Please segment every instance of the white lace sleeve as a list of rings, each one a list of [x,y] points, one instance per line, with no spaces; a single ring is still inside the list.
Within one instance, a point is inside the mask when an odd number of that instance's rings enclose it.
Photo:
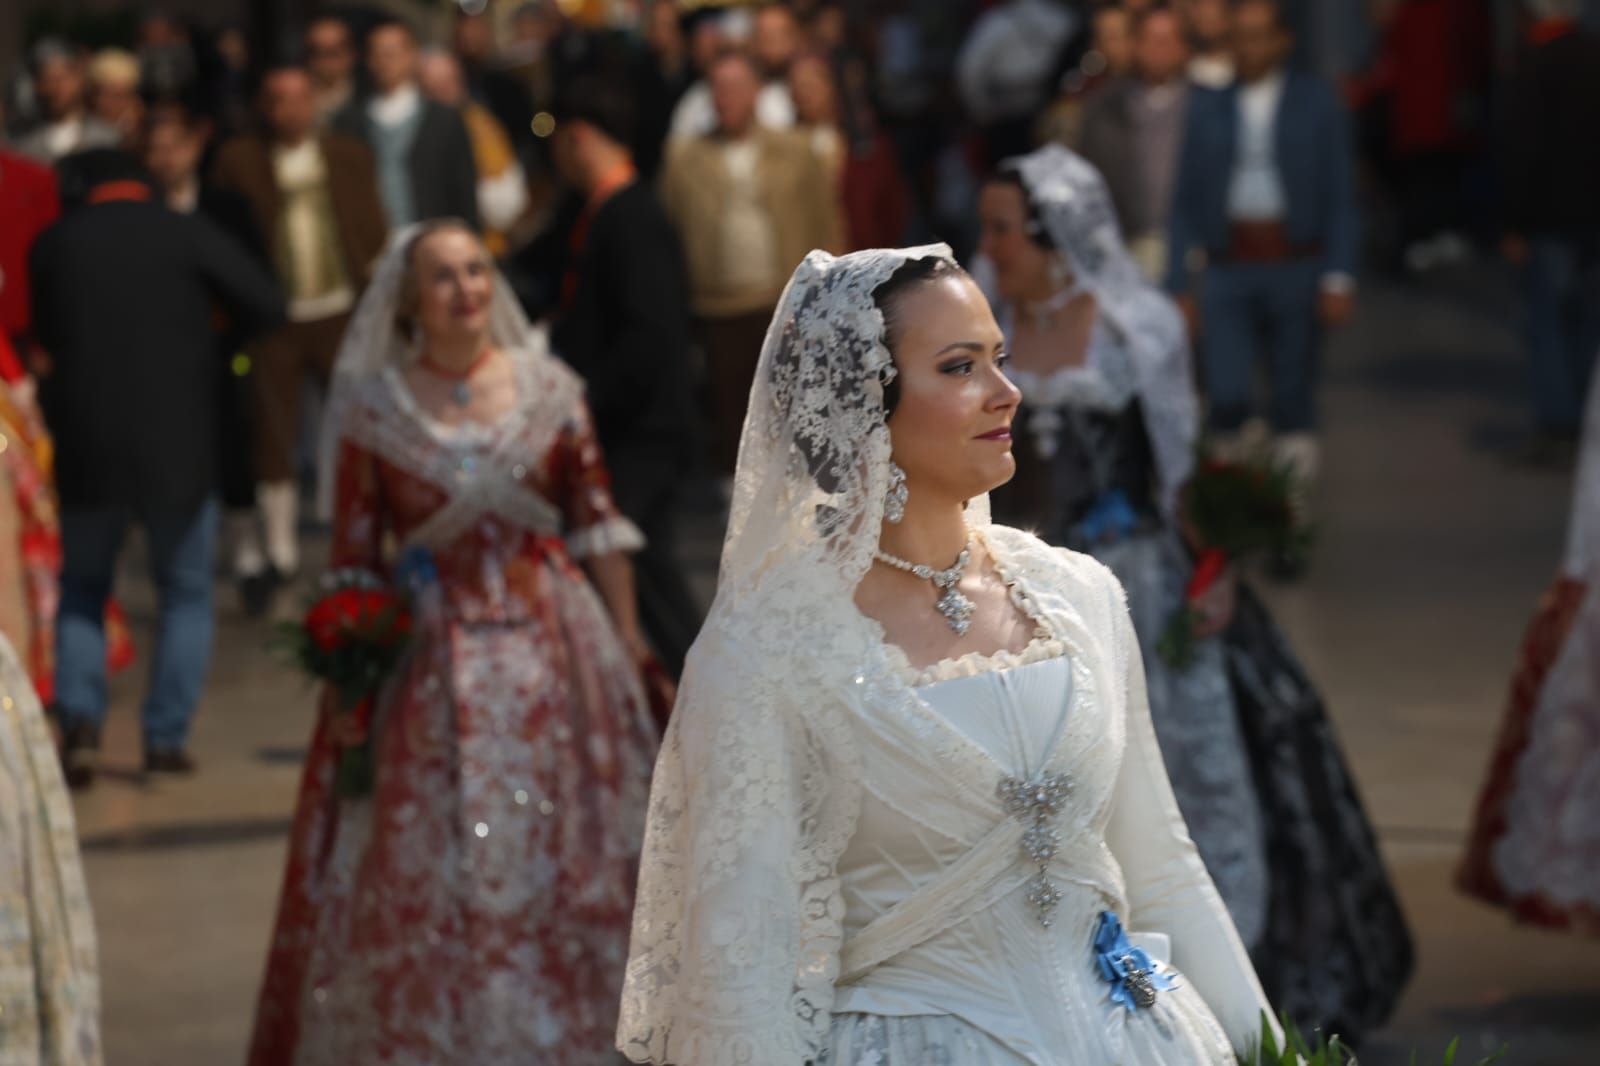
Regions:
[[[1171,939],[1174,966],[1191,982],[1222,1026],[1236,1052],[1243,1054],[1259,1042],[1261,1012],[1273,1013],[1231,919],[1191,839],[1171,788],[1150,716],[1140,648],[1124,603],[1113,604],[1119,654],[1126,678],[1126,747],[1107,829],[1107,842],[1123,869],[1130,910],[1129,928],[1166,933]]]
[[[799,1066],[815,1058],[826,1041],[842,931],[842,905],[833,866],[853,827],[854,776],[840,771],[788,695],[770,647],[758,655],[753,646],[719,633],[705,635],[691,653],[678,702],[656,767],[616,1046],[632,1061],[687,1066]]]

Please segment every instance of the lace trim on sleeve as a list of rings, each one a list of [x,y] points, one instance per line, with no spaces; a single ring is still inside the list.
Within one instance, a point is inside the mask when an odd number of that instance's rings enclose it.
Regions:
[[[567,533],[564,538],[570,555],[577,559],[585,559],[618,552],[627,553],[637,552],[645,546],[646,540],[637,527],[625,517],[616,516],[601,522]]]

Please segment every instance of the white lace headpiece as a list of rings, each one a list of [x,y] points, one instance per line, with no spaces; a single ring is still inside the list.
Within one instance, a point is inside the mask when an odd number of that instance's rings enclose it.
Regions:
[[[339,442],[349,411],[364,387],[392,367],[401,368],[418,358],[419,348],[402,332],[397,313],[414,243],[431,224],[418,222],[392,233],[371,281],[353,313],[337,353],[319,439],[318,464],[318,511],[324,518],[331,517]],[[490,338],[496,348],[544,353],[546,346],[545,334],[529,322],[507,280],[497,270],[490,314]]]
[[[1152,443],[1164,501],[1173,507],[1178,491],[1192,471],[1199,430],[1199,411],[1186,332],[1181,314],[1171,300],[1143,277],[1122,240],[1112,199],[1101,175],[1087,160],[1059,145],[1047,145],[1027,155],[1008,159],[1002,166],[1017,171],[1056,251],[1064,258],[1078,286],[1094,294],[1099,309],[1127,345],[1135,364],[1146,425]]]
[[[868,250],[839,257],[813,250],[795,271],[782,296],[763,345],[742,436],[714,613],[748,604],[767,575],[778,569],[791,576],[797,567],[812,568],[831,594],[850,593],[870,566],[882,522],[891,451],[883,387],[896,375],[874,292],[907,262],[935,257],[955,264],[949,248],[943,244],[901,249]],[[974,525],[988,523],[987,496],[968,503]]]

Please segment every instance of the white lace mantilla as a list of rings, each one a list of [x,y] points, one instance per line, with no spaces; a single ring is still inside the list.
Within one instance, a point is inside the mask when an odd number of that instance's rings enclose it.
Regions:
[[[1194,385],[1190,349],[1183,319],[1172,300],[1145,280],[1123,243],[1110,194],[1101,175],[1085,159],[1058,145],[1049,145],[1006,162],[1015,166],[1058,253],[1063,256],[1076,284],[1094,295],[1099,312],[1109,320],[1128,351],[1153,449],[1163,500],[1169,511],[1176,507],[1177,494],[1192,471],[1199,430],[1199,405]]]

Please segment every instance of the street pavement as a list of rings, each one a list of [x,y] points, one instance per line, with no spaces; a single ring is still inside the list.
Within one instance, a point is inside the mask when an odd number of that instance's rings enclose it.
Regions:
[[[1321,535],[1314,569],[1302,584],[1264,590],[1325,694],[1403,898],[1420,949],[1416,975],[1391,1024],[1363,1049],[1367,1066],[1400,1066],[1418,1046],[1422,1066],[1436,1066],[1451,1036],[1462,1036],[1464,1064],[1505,1043],[1510,1066],[1590,1066],[1600,1059],[1600,943],[1513,926],[1500,912],[1462,898],[1449,883],[1504,702],[1522,628],[1559,558],[1571,475],[1514,468],[1501,457],[1524,425],[1523,385],[1507,284],[1480,266],[1418,285],[1375,285],[1363,295],[1358,317],[1328,348],[1325,371],[1326,470],[1317,503]],[[203,771],[194,779],[145,782],[136,771],[139,669],[117,680],[107,738],[108,773],[76,806],[100,935],[109,1066],[221,1066],[241,1062],[271,923],[302,751],[312,721],[312,694],[274,647],[271,627],[241,619],[230,588],[220,587],[221,628],[212,678],[193,740]],[[699,590],[709,594],[719,539],[713,520],[692,519],[684,559]],[[147,646],[151,599],[134,554],[123,587],[141,644]]]

